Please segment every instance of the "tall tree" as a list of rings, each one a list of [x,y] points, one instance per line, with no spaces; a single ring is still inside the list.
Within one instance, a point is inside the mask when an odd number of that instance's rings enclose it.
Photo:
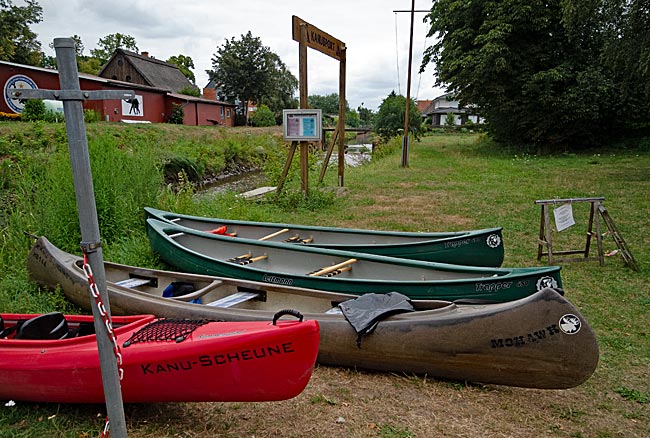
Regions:
[[[375,118],[375,125],[374,129],[381,137],[388,138],[396,136],[403,132],[405,123],[406,103],[406,97],[401,95],[397,95],[393,90],[381,103],[377,114]],[[409,130],[417,136],[420,132],[421,118],[421,114],[414,101],[411,99],[409,115]]]
[[[195,67],[194,63],[191,57],[180,54],[176,56],[171,56],[166,62],[176,65],[183,74],[190,80],[192,84],[196,84],[196,79],[194,74],[191,69],[194,69]]]
[[[487,122],[489,131],[498,140],[518,144],[530,144],[557,149],[598,143],[612,132],[620,117],[615,117],[616,89],[609,66],[602,62],[606,22],[601,7],[608,2],[627,2],[631,0],[507,0],[496,2],[488,0],[437,0],[433,5],[430,15],[431,29],[428,35],[438,37],[435,45],[427,49],[422,66],[434,61],[439,85],[447,85],[463,105],[474,104]]]
[[[24,0],[25,6],[14,6],[12,0],[0,0],[0,60],[2,60],[29,65],[39,65],[41,60],[41,43],[36,39],[37,35],[30,29],[30,25],[38,23],[42,21],[42,7],[34,0]]]
[[[247,120],[247,101],[274,103],[274,100],[283,101],[292,96],[297,86],[297,81],[276,55],[268,47],[263,45],[259,37],[254,37],[250,31],[238,40],[234,38],[226,39],[224,45],[217,48],[217,52],[212,57],[213,70],[206,70],[210,77],[220,84],[229,100],[239,99],[241,103],[240,109]]]
[[[137,52],[139,51],[135,38],[126,34],[116,33],[107,35],[99,40],[97,44],[97,48],[90,51],[92,57],[98,59],[102,65],[106,64],[116,49],[121,48]]]
[[[331,115],[337,115],[339,112],[339,97],[338,93],[332,93],[326,96],[318,95],[312,95],[308,96],[308,102],[310,107],[313,108],[321,109],[324,114]],[[350,110],[348,103],[346,99],[345,106],[346,111]]]
[[[276,53],[268,52],[268,61],[271,65],[271,78],[269,86],[264,92],[261,98],[260,103],[267,105],[274,114],[278,123],[282,123],[282,109],[295,108],[298,106],[298,102],[294,95],[298,87],[298,80],[289,70]]]

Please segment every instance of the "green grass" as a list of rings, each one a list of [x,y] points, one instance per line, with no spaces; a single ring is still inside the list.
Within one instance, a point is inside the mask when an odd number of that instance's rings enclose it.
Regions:
[[[647,230],[650,214],[650,152],[642,150],[611,149],[543,157],[509,152],[474,135],[433,135],[411,145],[408,168],[401,168],[399,147],[385,148],[384,157],[360,168],[346,168],[344,189],[336,189],[336,165],[330,165],[323,185],[317,184],[319,162],[311,160],[309,198],[301,197],[296,157],[284,195],[250,202],[228,193],[212,197],[197,197],[191,181],[174,187],[166,185],[160,157],[177,156],[211,169],[255,156],[254,144],[279,144],[264,134],[231,134],[221,131],[162,126],[131,129],[98,123],[89,134],[95,188],[105,259],[129,264],[157,266],[158,261],[147,245],[142,219],[142,207],[151,206],[186,213],[237,219],[414,231],[449,231],[502,226],[506,251],[504,266],[531,266],[548,263],[546,259],[536,260],[541,209],[534,200],[604,196],[604,203],[641,268],[641,273],[630,270],[618,255],[607,259],[602,267],[596,262],[564,263],[562,273],[567,298],[577,306],[598,334],[601,356],[595,375],[577,390],[580,397],[573,402],[548,404],[543,410],[554,424],[536,426],[538,435],[563,435],[561,423],[575,436],[618,436],[619,424],[627,424],[635,431],[650,430],[648,403],[650,375],[650,234]],[[31,240],[22,233],[44,234],[62,248],[76,253],[80,238],[65,140],[58,128],[39,127],[35,132],[0,123],[0,199],[4,208],[0,215],[0,312],[79,311],[65,301],[62,294],[41,291],[27,279],[24,264]],[[104,424],[87,409],[68,405],[20,404],[12,409],[0,407],[0,436],[50,435],[77,437]],[[556,249],[583,249],[588,215],[587,205],[574,204],[575,227],[553,236]],[[265,163],[270,176],[277,178],[286,158],[285,149],[276,149]],[[376,436],[416,436],[414,425],[396,427],[384,422]],[[137,428],[141,436],[167,435],[164,422]],[[457,397],[465,392],[443,381],[429,386]],[[313,409],[333,408],[322,392],[310,398]],[[617,247],[611,237],[604,237],[605,251]],[[591,431],[588,424],[597,419],[600,424]],[[267,419],[267,430],[274,430],[273,419]],[[129,424],[140,421],[134,412]]]

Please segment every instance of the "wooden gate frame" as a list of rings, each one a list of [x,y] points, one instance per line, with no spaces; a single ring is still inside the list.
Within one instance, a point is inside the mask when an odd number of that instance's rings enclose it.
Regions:
[[[345,159],[344,155],[345,143],[345,97],[346,84],[345,80],[346,74],[346,44],[294,15],[292,19],[292,38],[299,43],[299,77],[300,109],[308,109],[307,64],[307,47],[317,50],[339,61],[339,117],[336,134],[328,150],[327,159],[324,163],[320,181],[325,172],[333,147],[338,137],[338,186],[344,186],[344,171]],[[300,143],[301,190],[304,196],[308,196],[308,141],[293,141],[290,148],[286,164],[278,183],[278,192],[281,191],[295,153],[296,147]]]

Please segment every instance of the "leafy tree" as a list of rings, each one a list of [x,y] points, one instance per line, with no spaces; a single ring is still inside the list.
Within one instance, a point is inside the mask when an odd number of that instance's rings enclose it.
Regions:
[[[274,112],[266,105],[262,104],[254,111],[250,117],[250,122],[252,126],[261,127],[276,126],[276,120]]]
[[[345,121],[347,126],[354,128],[355,128],[359,127],[360,123],[360,119],[359,115],[356,111],[352,110],[350,110],[346,112],[346,114]]]
[[[333,93],[325,96],[317,95],[310,95],[308,98],[308,103],[311,108],[320,109],[322,110],[323,114],[332,115],[337,115],[339,112],[339,97],[338,93]],[[346,99],[345,106],[346,112],[350,110],[347,100]]]
[[[199,89],[195,86],[191,85],[188,85],[179,90],[179,94],[187,95],[189,96],[200,97],[201,94]]]
[[[135,52],[139,51],[136,41],[132,36],[126,34],[116,33],[114,34],[110,34],[102,38],[100,38],[97,44],[97,48],[90,51],[92,57],[98,59],[102,65],[106,64],[114,52],[119,48],[130,50]]]
[[[372,126],[374,117],[374,115],[373,111],[369,109],[364,107],[362,102],[360,106],[357,109],[358,115],[359,113],[360,126],[367,127]]]
[[[176,65],[183,74],[190,80],[192,84],[196,84],[196,79],[194,73],[190,70],[195,68],[194,63],[191,57],[180,54],[177,56],[171,56],[166,62]]]
[[[79,67],[81,62],[87,58],[83,53],[85,49],[84,45],[82,41],[81,37],[76,34],[70,37],[73,41],[75,49],[76,58],[79,71],[82,71]],[[42,52],[41,67],[48,68],[57,69],[57,61],[55,56],[46,55],[46,54]],[[54,51],[54,42],[51,42],[47,45]],[[89,71],[84,71],[82,72],[89,73],[94,73]]]
[[[647,49],[622,50],[623,65],[637,59],[647,51],[648,4],[642,0],[554,0],[543,2],[524,0],[506,0],[498,2],[486,0],[439,0],[433,4],[432,11],[428,18],[431,23],[430,36],[437,36],[437,43],[426,51],[421,70],[431,61],[435,64],[439,85],[447,85],[463,105],[474,104],[487,123],[489,133],[498,140],[521,145],[530,144],[558,149],[573,146],[595,144],[620,130],[622,122],[629,118],[633,107],[626,100],[649,83],[648,75],[639,75],[626,91],[620,86],[622,79],[630,75],[623,67],[615,68],[606,55],[616,53],[616,49],[608,51],[607,46],[632,44],[632,29],[640,30]],[[645,20],[643,30],[633,27],[632,15]]]
[[[395,137],[404,131],[406,107],[406,98],[392,91],[382,102],[377,113],[375,121],[375,131],[381,136],[385,138]],[[409,129],[412,134],[419,135],[421,114],[412,98],[409,110]]]
[[[240,41],[233,38],[226,40],[223,46],[217,48],[217,52],[212,57],[213,70],[207,71],[211,79],[222,85],[223,90],[230,100],[238,99],[240,103],[239,111],[247,118],[247,101],[253,101],[259,103],[266,103],[269,107],[274,108],[282,105],[291,99],[297,87],[297,80],[288,70],[277,54],[273,53],[268,47],[263,45],[259,37],[254,37],[250,31],[245,35],[241,35]]]
[[[25,6],[14,6],[12,0],[0,0],[0,60],[2,60],[29,65],[40,65],[41,57],[41,43],[36,39],[37,35],[30,29],[30,25],[42,22],[42,7],[34,0],[24,0]]]
[[[298,102],[294,95],[298,85],[298,80],[289,70],[276,53],[269,52],[267,56],[272,67],[271,72],[272,77],[268,88],[260,100],[260,104],[266,104],[275,115],[276,123],[282,123],[282,110],[289,108],[298,108]]]

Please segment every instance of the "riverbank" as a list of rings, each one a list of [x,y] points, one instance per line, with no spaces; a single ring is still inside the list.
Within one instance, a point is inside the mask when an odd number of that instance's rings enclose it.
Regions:
[[[305,391],[293,400],[270,403],[175,403],[125,406],[129,437],[331,437],[429,437],[433,436],[604,437],[643,437],[650,428],[650,301],[646,292],[650,279],[650,236],[645,230],[650,211],[650,153],[646,151],[608,150],[542,157],[515,153],[488,144],[478,135],[433,135],[412,144],[408,168],[401,167],[399,146],[361,167],[346,169],[345,188],[337,191],[336,172],[326,175],[324,186],[306,201],[299,195],[293,203],[270,200],[245,201],[230,193],[197,202],[193,188],[169,189],[159,169],[147,163],[171,150],[181,159],[183,151],[201,151],[201,159],[217,160],[216,151],[199,140],[208,133],[164,127],[163,131],[120,128],[114,132],[91,131],[91,139],[114,137],[117,141],[92,143],[93,166],[106,260],[135,265],[161,266],[147,245],[141,213],[145,205],[186,213],[235,219],[413,231],[453,231],[502,225],[506,255],[504,266],[531,266],[548,263],[536,258],[541,213],[534,200],[604,195],[604,203],[641,267],[641,273],[628,269],[619,256],[607,257],[604,267],[595,262],[567,263],[561,271],[567,298],[582,312],[597,333],[601,359],[594,375],[584,385],[568,390],[535,390],[330,367],[318,367]],[[9,164],[5,164],[0,196],[13,200],[0,221],[1,249],[0,309],[4,312],[78,311],[59,294],[42,291],[27,280],[24,264],[30,242],[22,231],[43,234],[68,251],[78,253],[79,237],[65,144],[44,128],[40,143],[34,128],[22,132],[23,148],[15,149],[18,133],[1,137],[14,148]],[[0,404],[0,436],[96,436],[104,422],[102,406],[17,403],[13,408]],[[557,236],[556,248],[584,247],[584,233],[589,211],[574,205],[575,226]],[[616,249],[610,234],[604,239],[605,250]],[[267,141],[251,134],[247,144],[258,145]],[[292,187],[299,187],[299,174],[292,168]],[[319,167],[314,166],[310,176],[315,188]],[[273,168],[287,159],[280,152]],[[232,144],[226,150],[237,150],[240,145]]]

